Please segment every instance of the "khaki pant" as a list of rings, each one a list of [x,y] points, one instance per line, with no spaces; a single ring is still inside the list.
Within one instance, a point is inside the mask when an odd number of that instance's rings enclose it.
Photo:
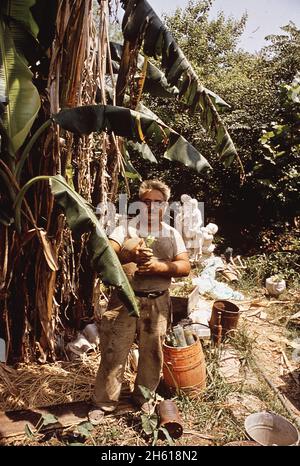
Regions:
[[[106,411],[113,411],[116,407],[120,395],[122,382],[126,361],[131,347],[137,334],[139,350],[139,360],[133,395],[138,402],[145,402],[137,385],[142,385],[151,391],[155,391],[159,383],[163,363],[162,342],[166,333],[171,314],[171,302],[168,290],[161,296],[155,299],[143,298],[138,298],[140,310],[140,318],[129,316],[127,310],[115,295],[111,299],[107,310],[103,315],[101,323],[100,339],[101,361],[97,375],[93,400],[98,407]]]

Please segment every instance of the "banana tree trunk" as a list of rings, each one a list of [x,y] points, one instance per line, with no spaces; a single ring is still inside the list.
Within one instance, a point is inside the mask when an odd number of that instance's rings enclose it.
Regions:
[[[34,215],[36,225],[43,228],[48,238],[43,253],[41,242],[46,240],[28,232],[34,227],[29,219],[24,226],[25,233],[19,238],[12,228],[0,225],[0,239],[4,239],[0,248],[0,263],[5,265],[0,275],[0,338],[4,338],[8,345],[8,363],[37,358],[43,363],[46,359],[55,361],[55,340],[58,330],[58,315],[64,326],[72,321],[77,328],[81,320],[92,313],[92,302],[94,274],[88,265],[84,242],[74,241],[60,214],[58,207],[54,207],[53,197],[46,184],[41,183],[36,185],[28,195],[28,202]],[[96,47],[91,15],[93,0],[62,0],[58,5],[55,36],[50,51],[50,59],[47,86],[43,77],[40,81],[42,111],[33,126],[39,127],[43,121],[63,107],[94,103],[96,92],[96,60],[85,60],[92,55],[90,51]],[[93,163],[91,138],[85,137],[79,139],[51,127],[32,148],[21,174],[21,185],[34,176],[42,174],[53,175],[60,173],[87,199],[92,201],[94,185],[86,179],[97,179],[99,166]],[[59,270],[52,270],[45,258],[45,248],[51,249],[52,256],[59,259]],[[95,201],[99,196],[96,192],[94,196]],[[72,176],[75,168],[77,177]]]

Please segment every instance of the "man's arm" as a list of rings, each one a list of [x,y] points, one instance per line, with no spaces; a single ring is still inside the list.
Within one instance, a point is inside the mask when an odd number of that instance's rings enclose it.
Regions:
[[[188,276],[190,272],[191,268],[187,252],[176,255],[173,261],[160,261],[153,259],[151,259],[147,262],[139,266],[137,273],[143,275],[159,275],[164,276],[169,278],[174,277],[181,277]]]
[[[120,250],[121,252],[121,247],[119,243],[111,239],[109,239],[109,242],[112,247],[118,256],[119,256]]]

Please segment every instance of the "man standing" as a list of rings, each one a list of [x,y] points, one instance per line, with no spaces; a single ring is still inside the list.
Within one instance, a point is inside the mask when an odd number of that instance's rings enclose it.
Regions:
[[[93,400],[97,408],[89,413],[89,418],[92,423],[97,424],[105,412],[112,412],[116,407],[119,399],[126,360],[136,335],[139,349],[139,359],[133,397],[135,403],[141,410],[151,413],[153,406],[144,399],[138,386],[142,386],[154,392],[159,384],[163,361],[162,344],[170,321],[171,309],[171,303],[168,289],[171,282],[171,277],[180,277],[187,276],[190,271],[190,264],[183,239],[175,229],[163,222],[163,217],[167,208],[170,192],[170,188],[159,180],[147,180],[142,183],[139,190],[140,206],[140,214],[129,222],[128,227],[120,225],[108,236],[112,245],[125,269],[132,271],[127,274],[139,303],[140,317],[129,316],[126,308],[118,299],[115,292],[111,298],[107,310],[102,317],[100,339],[101,361],[96,380]],[[151,236],[152,246],[147,248],[147,240]]]

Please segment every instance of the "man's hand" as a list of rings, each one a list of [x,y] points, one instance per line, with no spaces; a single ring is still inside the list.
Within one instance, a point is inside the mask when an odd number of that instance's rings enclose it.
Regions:
[[[116,250],[116,245],[114,248],[118,255],[120,259],[121,263],[125,264],[128,263],[133,262],[139,265],[143,264],[148,261],[153,256],[153,252],[151,248],[147,248],[143,239],[138,240],[137,238],[131,238],[124,243],[123,247]]]
[[[175,260],[171,261],[157,260],[157,258],[151,257],[150,260],[140,265],[139,266],[135,274],[144,275],[160,275],[171,278],[172,277],[179,277],[188,276],[191,269],[187,253],[182,253],[174,257]]]
[[[162,272],[162,262],[152,258],[146,262],[142,263],[138,268],[136,272],[136,274],[141,275],[147,275],[158,274]]]
[[[142,265],[148,263],[151,259],[153,255],[153,252],[151,248],[148,248],[143,246],[139,246],[134,250],[132,251],[133,255],[133,262],[134,262],[139,265]]]

